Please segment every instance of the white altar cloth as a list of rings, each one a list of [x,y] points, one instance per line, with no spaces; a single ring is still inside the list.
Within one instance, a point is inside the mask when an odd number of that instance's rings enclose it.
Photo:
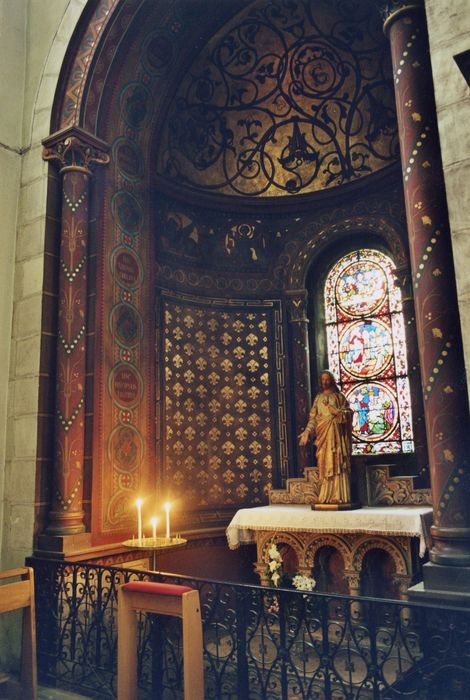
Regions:
[[[255,541],[254,531],[268,531],[290,532],[301,531],[306,532],[363,533],[392,536],[420,537],[420,557],[424,556],[429,539],[429,528],[432,523],[432,508],[421,506],[364,507],[358,510],[344,511],[314,511],[307,505],[286,505],[282,504],[242,509],[235,514],[226,531],[229,548],[236,549],[241,544],[247,544]]]

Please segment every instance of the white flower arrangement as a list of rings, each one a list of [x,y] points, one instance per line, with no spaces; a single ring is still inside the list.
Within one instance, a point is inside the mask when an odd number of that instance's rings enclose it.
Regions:
[[[266,575],[272,586],[279,587],[282,582],[290,581],[290,576],[283,575],[282,568],[283,560],[281,554],[278,549],[275,539],[272,539],[268,551],[269,559],[267,563]],[[291,580],[292,585],[296,590],[303,591],[311,591],[315,588],[316,582],[314,578],[299,574],[295,574]]]
[[[292,584],[296,590],[303,591],[311,591],[315,588],[316,582],[314,578],[303,575],[297,574],[292,578]]]
[[[266,573],[271,583],[274,587],[278,587],[281,579],[282,561],[282,557],[280,553],[274,540],[273,540],[268,550],[269,559]]]

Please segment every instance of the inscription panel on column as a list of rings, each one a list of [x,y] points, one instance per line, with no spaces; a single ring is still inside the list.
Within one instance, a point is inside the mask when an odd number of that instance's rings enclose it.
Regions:
[[[180,497],[185,510],[198,511],[236,508],[267,503],[267,495],[273,481],[274,470],[279,468],[279,432],[285,433],[284,427],[279,431],[279,384],[276,374],[275,304],[234,306],[187,302],[164,297],[162,327],[162,377],[163,481],[173,497]]]

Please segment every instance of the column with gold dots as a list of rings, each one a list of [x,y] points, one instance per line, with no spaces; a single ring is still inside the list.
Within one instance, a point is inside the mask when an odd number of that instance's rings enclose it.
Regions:
[[[430,555],[431,562],[453,566],[470,566],[470,430],[467,391],[452,251],[442,167],[428,42],[423,2],[401,2],[391,0],[382,4],[385,34],[389,37],[391,49],[411,261],[416,319],[434,511],[433,545]]]
[[[86,323],[87,319],[88,240],[89,220],[89,189],[92,164],[108,164],[107,146],[98,139],[76,127],[71,128],[45,139],[43,159],[58,162],[61,179],[62,198],[58,306],[57,357],[54,477],[53,483],[52,506],[49,516],[48,534],[61,536],[82,533],[85,529],[83,518],[83,469],[85,442]]]

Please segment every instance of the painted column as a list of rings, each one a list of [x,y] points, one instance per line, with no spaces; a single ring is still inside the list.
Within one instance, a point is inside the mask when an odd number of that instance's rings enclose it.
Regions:
[[[307,423],[311,406],[309,346],[308,338],[307,291],[303,290],[293,290],[287,292],[287,300],[289,327],[292,351],[293,391],[295,430],[294,441],[296,448],[296,469],[301,473],[307,467],[312,466],[312,454],[310,445],[303,448],[299,447],[297,437],[305,428]]]
[[[86,323],[87,319],[87,258],[89,223],[88,219],[91,170],[92,164],[105,164],[109,162],[107,144],[75,127],[48,137],[44,142],[43,159],[58,162],[60,170],[62,199],[58,302],[56,402],[55,411],[55,450],[52,504],[47,531],[49,535],[69,535],[84,532],[82,499],[83,495],[83,469],[85,442]]]
[[[470,430],[468,400],[451,243],[437,125],[435,102],[425,18],[422,2],[405,3],[392,0],[382,5],[385,22],[384,31],[389,38],[391,47],[409,241],[421,372],[434,513],[434,523],[432,528],[433,546],[430,555],[432,563],[454,566],[470,566]]]

